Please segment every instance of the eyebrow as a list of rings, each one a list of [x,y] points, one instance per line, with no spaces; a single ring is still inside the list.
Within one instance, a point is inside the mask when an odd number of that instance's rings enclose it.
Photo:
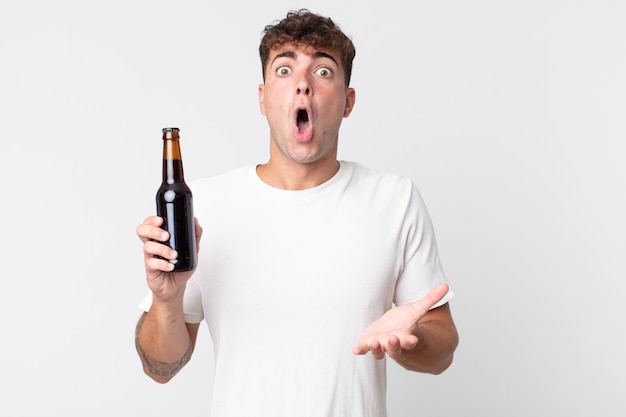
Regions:
[[[277,54],[272,61],[272,63],[278,59],[284,57],[288,58],[296,60],[295,59],[297,58],[297,54],[293,51],[284,51]],[[333,56],[328,53],[321,51],[317,51],[311,56],[315,59],[323,58],[327,58],[331,60],[337,65],[339,65],[337,61]]]

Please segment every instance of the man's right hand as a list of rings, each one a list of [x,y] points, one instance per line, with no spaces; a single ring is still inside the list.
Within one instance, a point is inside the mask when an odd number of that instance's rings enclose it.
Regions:
[[[176,299],[181,300],[187,282],[193,273],[193,271],[180,272],[173,273],[174,265],[167,260],[177,258],[177,252],[162,242],[169,240],[169,233],[160,227],[163,222],[163,218],[156,216],[150,216],[144,220],[144,222],[136,228],[136,233],[143,243],[144,260],[147,282],[155,300],[160,302],[167,303]],[[197,220],[198,219],[194,219],[196,232],[197,250],[199,250],[199,245],[202,233],[202,229]]]

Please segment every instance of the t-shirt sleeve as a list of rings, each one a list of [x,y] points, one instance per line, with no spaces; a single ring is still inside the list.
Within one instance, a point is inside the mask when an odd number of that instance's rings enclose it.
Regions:
[[[432,288],[441,283],[449,283],[440,262],[434,229],[428,211],[416,186],[413,184],[406,210],[403,234],[405,238],[403,252],[404,259],[402,270],[396,284],[393,304],[400,305],[415,301],[425,296]],[[451,288],[446,295],[433,308],[443,305],[454,296],[454,292]]]
[[[184,296],[183,310],[185,322],[190,323],[200,323],[204,318],[202,299],[202,295],[197,273],[192,276],[188,282]]]

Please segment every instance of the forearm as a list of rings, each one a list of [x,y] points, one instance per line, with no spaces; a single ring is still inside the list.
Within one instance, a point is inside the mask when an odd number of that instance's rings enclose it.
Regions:
[[[440,310],[435,313],[447,319],[441,320],[437,318],[425,317],[416,324],[413,332],[418,338],[417,346],[411,350],[403,350],[400,356],[395,359],[400,365],[409,370],[420,372],[435,374],[439,374],[446,370],[452,363],[454,352],[458,344],[458,334],[455,326],[452,320],[448,320],[449,312],[449,307],[445,305],[434,310]]]
[[[144,368],[144,372],[158,382],[163,383],[169,381],[189,360],[194,347],[183,317],[182,308],[173,308],[154,303],[151,310],[143,315],[138,322],[136,332],[136,347]]]

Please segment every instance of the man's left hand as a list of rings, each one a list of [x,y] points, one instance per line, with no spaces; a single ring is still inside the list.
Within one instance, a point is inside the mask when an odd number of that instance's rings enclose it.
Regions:
[[[435,287],[423,298],[414,302],[390,309],[382,316],[367,327],[361,336],[358,345],[352,349],[355,355],[363,355],[370,351],[375,359],[383,359],[386,354],[397,360],[404,351],[415,349],[418,344],[419,340],[415,333],[419,320],[438,302],[445,296],[449,288],[447,284],[440,284]]]

